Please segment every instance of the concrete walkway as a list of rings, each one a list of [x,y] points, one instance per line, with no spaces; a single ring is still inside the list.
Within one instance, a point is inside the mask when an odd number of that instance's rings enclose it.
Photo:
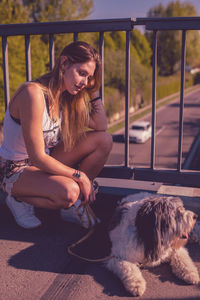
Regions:
[[[75,259],[69,256],[66,249],[72,243],[76,241],[86,232],[78,226],[61,221],[57,212],[42,210],[37,210],[37,214],[41,219],[43,223],[42,227],[34,230],[26,230],[17,226],[3,200],[3,195],[1,195],[0,210],[0,263],[1,267],[0,278],[0,300],[62,300],[66,299],[73,300],[117,299],[122,300],[133,298],[126,291],[119,280],[112,274],[104,268],[102,263],[86,263]],[[144,295],[139,299],[200,299],[200,286],[195,286],[187,285],[173,275],[168,265],[165,264],[153,269],[143,269],[142,272],[147,282],[147,289]],[[105,194],[101,192],[98,197],[95,210],[98,216],[102,218],[104,226],[101,230],[97,230],[96,235],[87,243],[83,247],[90,257],[102,257],[108,254],[109,244],[104,228],[109,220],[117,200],[121,198],[122,194],[117,196],[110,193]],[[191,244],[187,246],[200,274],[200,246],[197,244]]]

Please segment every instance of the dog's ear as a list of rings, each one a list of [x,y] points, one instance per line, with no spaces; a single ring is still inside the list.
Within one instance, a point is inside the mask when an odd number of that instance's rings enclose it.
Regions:
[[[137,231],[137,238],[139,243],[143,244],[144,248],[144,253],[146,261],[155,261],[159,258],[162,244],[163,244],[163,239],[164,233],[168,226],[168,221],[163,216],[164,209],[163,206],[163,202],[157,197],[152,197],[145,201],[138,211],[136,218],[135,224]]]

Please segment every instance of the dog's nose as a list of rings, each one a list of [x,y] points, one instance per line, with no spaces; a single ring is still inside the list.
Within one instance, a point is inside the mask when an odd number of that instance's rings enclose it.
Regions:
[[[197,220],[198,216],[197,214],[194,214],[193,217],[194,220]]]

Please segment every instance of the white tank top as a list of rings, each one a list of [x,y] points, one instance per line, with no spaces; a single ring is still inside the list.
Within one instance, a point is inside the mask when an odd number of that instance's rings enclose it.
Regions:
[[[0,148],[0,156],[5,159],[12,160],[23,160],[28,158],[28,154],[26,148],[23,136],[22,129],[21,125],[12,119],[10,115],[9,109],[7,108],[4,120],[3,131],[3,136],[4,136],[2,144]],[[44,140],[45,144],[45,152],[49,155],[49,148],[53,147],[59,142],[60,136],[60,127],[61,119],[55,122],[51,120],[48,111],[46,102],[44,97],[44,101],[45,105],[44,108],[42,124]]]

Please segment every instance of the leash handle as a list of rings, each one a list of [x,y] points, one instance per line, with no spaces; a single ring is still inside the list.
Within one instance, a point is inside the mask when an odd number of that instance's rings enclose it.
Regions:
[[[88,203],[84,204],[86,205],[80,204],[76,210],[76,213],[78,217],[79,218],[82,225],[85,229],[88,229],[99,223],[98,219],[92,209],[89,205]],[[83,214],[84,215],[86,215],[87,219],[88,220],[84,220]],[[82,212],[81,213],[81,208],[84,211]]]

